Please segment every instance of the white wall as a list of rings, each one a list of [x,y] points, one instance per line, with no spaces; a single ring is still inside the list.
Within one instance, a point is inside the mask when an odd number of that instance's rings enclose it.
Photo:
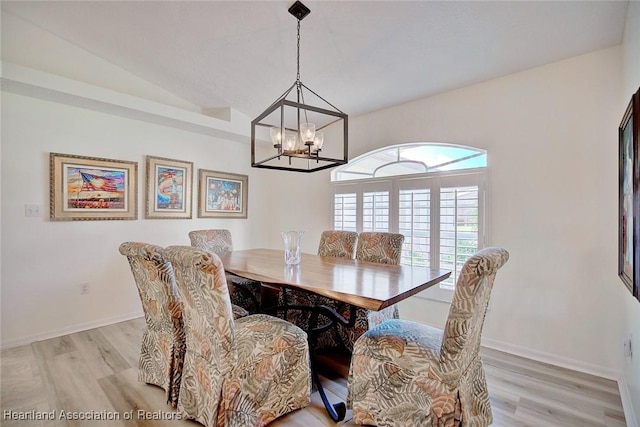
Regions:
[[[259,179],[249,178],[249,219],[196,219],[197,193],[193,193],[193,220],[144,220],[144,186],[145,154],[194,162],[194,176],[199,168],[246,174],[250,173],[248,144],[230,143],[207,136],[11,93],[2,92],[2,342],[4,346],[115,321],[141,314],[141,308],[126,259],[118,253],[119,243],[128,240],[144,241],[164,246],[172,244],[189,244],[188,231],[200,228],[227,228],[231,230],[236,248],[240,249],[262,244],[261,195],[266,191]],[[53,152],[138,161],[138,221],[91,221],[53,222],[48,219],[49,181],[49,152]],[[24,204],[37,204],[43,208],[43,216],[38,218],[25,217]],[[92,291],[87,295],[79,295],[80,283],[89,283]]]
[[[1,206],[1,346],[6,347],[141,315],[141,308],[126,259],[118,253],[118,245],[125,240],[138,240],[162,245],[189,244],[188,231],[201,228],[229,228],[233,234],[235,247],[239,249],[267,245],[268,237],[263,232],[269,218],[261,213],[268,200],[266,188],[260,172],[249,168],[249,138],[238,134],[248,120],[233,113],[229,122],[197,114],[194,106],[108,62],[14,16],[2,13],[2,63]],[[138,221],[53,222],[49,220],[49,152],[138,161]],[[202,168],[249,175],[248,219],[197,219],[197,181],[193,186],[193,220],[144,220],[144,179],[146,155],[193,161],[195,181],[198,169]],[[40,218],[24,217],[25,204],[41,205],[43,214]],[[80,283],[90,283],[89,295],[79,295]],[[210,135],[232,135],[234,143]],[[169,127],[153,123],[166,123],[176,127]]]
[[[350,157],[391,144],[421,141],[441,141],[474,146],[489,150],[491,182],[491,244],[503,246],[511,252],[511,259],[498,276],[484,332],[484,344],[613,378],[623,375],[630,389],[627,405],[637,404],[638,357],[632,361],[622,356],[622,339],[633,331],[638,335],[637,321],[640,309],[617,277],[617,127],[631,90],[623,96],[623,47],[614,47],[363,116],[350,119]],[[446,304],[413,297],[401,306],[401,316],[442,327],[449,311]],[[279,198],[272,215],[277,218],[291,217],[293,211],[308,215],[325,210],[323,204],[331,205],[331,192],[320,192],[326,199],[319,204],[302,196],[303,189]],[[332,223],[329,211],[325,220],[307,229],[315,234]],[[305,201],[293,210],[285,201],[297,198]],[[329,180],[328,176],[317,175],[317,181]],[[630,70],[635,79],[640,74]]]
[[[437,141],[475,146],[489,151],[491,193],[490,244],[504,246],[512,256],[498,276],[483,336],[483,344],[556,364],[621,380],[622,394],[629,425],[640,425],[640,358],[626,359],[622,353],[622,339],[634,333],[634,354],[639,354],[640,304],[632,298],[617,276],[618,160],[617,128],[631,93],[637,89],[640,76],[639,3],[632,2],[625,44],[381,111],[350,119],[350,158],[383,146],[406,142]],[[272,222],[282,228],[289,224],[306,229],[314,245],[322,229],[331,228],[332,218],[326,207],[332,203],[332,193],[320,186],[330,178],[328,172],[300,182],[296,176],[274,175],[270,187],[292,186],[291,191],[273,195],[271,210]],[[420,298],[413,298],[401,304],[401,316],[437,326],[443,326],[448,313],[448,304]],[[304,222],[301,218],[315,216],[315,223]],[[291,200],[301,200],[294,208]]]
[[[624,292],[620,298],[619,305],[622,309],[625,327],[622,332],[633,333],[632,345],[633,358],[624,360],[624,376],[628,391],[635,413],[636,426],[640,426],[640,302],[634,299],[629,292]],[[640,1],[631,1],[629,6],[625,28],[623,47],[623,87],[622,96],[619,102],[619,113],[621,117],[632,94],[640,88]],[[615,286],[620,284],[619,280],[613,280]]]
[[[474,146],[488,150],[491,176],[491,244],[506,247],[512,256],[498,276],[484,330],[483,342],[487,345],[615,378],[621,374],[629,389],[625,397],[628,414],[640,425],[639,358],[625,359],[622,353],[622,339],[633,332],[636,338],[639,331],[640,304],[632,298],[617,276],[617,179],[618,169],[617,128],[631,93],[637,89],[639,76],[638,3],[631,3],[632,19],[624,46],[607,49],[356,118],[351,121],[352,157],[375,148],[397,143],[419,141],[442,141]],[[401,306],[401,316],[439,326],[443,325],[449,309],[445,304],[414,297]],[[638,339],[634,338],[634,351],[638,355]]]
[[[329,171],[321,171],[309,174],[305,173],[286,172],[271,170],[266,170],[263,176],[268,183],[267,187],[270,189],[268,203],[262,211],[270,217],[265,234],[269,237],[268,246],[276,248],[281,248],[283,244],[280,235],[280,231],[295,230],[305,230],[301,243],[301,251],[309,253],[317,253],[321,231],[333,228],[332,193]]]
[[[583,369],[614,376],[623,371],[622,338],[631,329],[619,307],[625,291],[617,276],[617,127],[621,116],[622,72],[622,47],[615,47],[359,117],[350,119],[350,157],[391,144],[420,141],[441,141],[475,146],[489,151],[492,199],[491,214],[491,244],[505,246],[512,257],[499,276],[485,328],[486,340],[513,350],[579,365]],[[310,182],[302,184],[294,176],[285,178],[297,183],[294,191],[274,195],[272,218],[282,228],[285,220],[304,226],[300,218],[324,212],[326,219],[305,228],[314,235],[331,225],[331,216],[324,206],[331,204],[331,193],[324,191],[305,197],[305,188],[319,189]],[[403,305],[403,316],[441,326],[446,318],[448,306],[428,300],[415,298]],[[287,185],[274,176],[271,187]],[[328,174],[315,176],[319,182],[329,179]],[[290,204],[291,200],[302,201],[294,209]],[[315,199],[326,197],[320,204]]]
[[[2,216],[1,220],[2,346],[6,347],[137,316],[142,313],[127,261],[118,254],[118,245],[125,240],[145,241],[164,246],[172,244],[189,244],[188,231],[201,228],[228,228],[233,233],[235,249],[252,247],[282,247],[280,232],[290,230],[309,230],[303,239],[303,251],[316,252],[321,230],[330,228],[331,205],[326,203],[330,191],[328,171],[322,175],[296,174],[250,168],[249,144],[225,141],[212,137],[4,91],[2,95],[2,144],[1,148]],[[49,220],[49,152],[138,161],[138,221],[91,221],[53,222]],[[249,175],[249,219],[197,219],[197,181],[193,187],[193,220],[144,220],[144,182],[145,154],[194,162],[194,180],[199,168],[218,170]],[[38,218],[24,217],[25,204],[36,204],[42,206],[43,216]],[[90,295],[79,295],[80,283],[90,283]]]
[[[616,275],[617,256],[617,136],[621,67],[621,48],[612,48],[487,82],[358,118],[352,124],[356,153],[388,144],[415,141],[442,141],[474,146],[488,150],[491,179],[491,244],[502,246],[511,251],[510,261],[499,274],[483,337],[511,346],[583,362],[586,367],[602,367],[620,371],[622,363],[621,350],[622,317],[617,306],[621,286],[611,281]],[[431,324],[442,325],[446,317],[446,308],[429,301],[415,299],[404,307],[403,315]],[[376,147],[357,145],[366,139]]]

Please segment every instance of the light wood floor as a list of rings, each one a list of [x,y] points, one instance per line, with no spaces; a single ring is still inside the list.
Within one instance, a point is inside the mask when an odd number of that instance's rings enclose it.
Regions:
[[[192,421],[166,420],[176,415],[165,402],[164,393],[160,388],[137,382],[137,367],[141,337],[145,325],[142,318],[1,351],[1,426],[153,426],[196,427],[201,425]],[[614,381],[576,372],[484,348],[482,352],[494,416],[493,426],[613,427],[626,425],[617,385]],[[270,425],[275,427],[290,426],[312,427],[335,425],[324,411],[318,393],[313,393],[311,405],[277,420]],[[345,358],[325,358],[324,383],[334,401],[344,400],[346,393],[346,381],[347,363]],[[63,420],[59,418],[60,409],[71,415],[94,414],[103,418],[119,416],[120,420],[89,421],[85,420]],[[53,410],[56,416],[54,420],[12,420],[10,416],[47,414]],[[352,426],[349,410],[346,419],[341,425]],[[131,411],[133,415],[131,420],[123,420]]]

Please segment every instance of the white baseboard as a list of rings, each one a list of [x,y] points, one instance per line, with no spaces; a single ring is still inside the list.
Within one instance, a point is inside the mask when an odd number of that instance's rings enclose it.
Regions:
[[[577,360],[516,345],[486,338],[482,338],[481,342],[482,346],[538,361],[573,370],[616,381],[620,380],[623,376],[622,371]]]
[[[616,381],[618,385],[627,427],[640,427],[637,423],[632,400],[622,371],[617,370],[572,359],[511,344],[486,338],[482,338],[482,346],[545,363]]]
[[[141,317],[144,315],[142,311],[140,311],[90,322],[79,324],[56,330],[53,330],[16,339],[7,341],[1,341],[0,346],[1,350],[30,344],[34,342],[57,337],[60,336],[92,329]]]
[[[618,380],[618,384],[626,421],[627,427],[640,427],[636,420],[637,420],[630,394],[626,381],[622,378]]]

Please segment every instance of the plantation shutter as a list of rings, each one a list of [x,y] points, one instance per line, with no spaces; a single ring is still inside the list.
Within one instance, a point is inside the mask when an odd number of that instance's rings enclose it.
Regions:
[[[399,191],[399,232],[405,236],[402,253],[401,264],[430,267],[431,215],[431,196],[430,189],[408,189]]]
[[[364,192],[363,195],[362,231],[369,232],[389,232],[389,191],[377,191],[375,192]]]
[[[479,186],[460,186],[458,187],[444,187],[440,189],[440,224],[439,228],[440,240],[439,260],[440,268],[453,271],[450,278],[441,283],[441,287],[454,287],[461,269],[467,259],[479,249]]]

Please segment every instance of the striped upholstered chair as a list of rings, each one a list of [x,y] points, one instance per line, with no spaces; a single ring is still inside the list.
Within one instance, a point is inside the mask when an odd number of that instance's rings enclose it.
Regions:
[[[184,305],[184,321],[186,336],[186,349],[180,394],[178,401],[178,411],[186,418],[194,419],[208,427],[214,426],[239,427],[264,426],[278,417],[309,404],[311,387],[309,350],[306,333],[296,326],[281,319],[263,314],[253,314],[234,321],[223,265],[217,255],[189,246],[171,246],[164,250],[165,256],[174,266],[178,289]]]
[[[172,406],[176,406],[180,389],[185,343],[183,324],[183,306],[179,299],[172,265],[164,259],[161,247],[139,242],[123,242],[119,248],[119,252],[127,257],[141,301],[147,327],[143,334],[138,374],[138,381],[159,386],[167,392],[167,400]]]
[[[239,277],[227,272],[226,274],[227,282],[230,288],[231,299],[232,303],[243,308],[252,313],[259,312],[261,301],[261,286],[259,282]],[[233,251],[232,237],[230,231],[225,229],[207,229],[203,230],[195,230],[188,233],[191,242],[191,246],[220,255]]]
[[[460,273],[444,330],[409,321],[396,319],[387,321],[366,333],[356,342],[349,371],[347,406],[353,409],[353,419],[356,424],[367,424],[383,426],[484,427],[492,424],[492,415],[484,371],[479,353],[481,333],[492,287],[497,271],[509,258],[508,252],[501,248],[487,248],[481,250],[467,260]]]

